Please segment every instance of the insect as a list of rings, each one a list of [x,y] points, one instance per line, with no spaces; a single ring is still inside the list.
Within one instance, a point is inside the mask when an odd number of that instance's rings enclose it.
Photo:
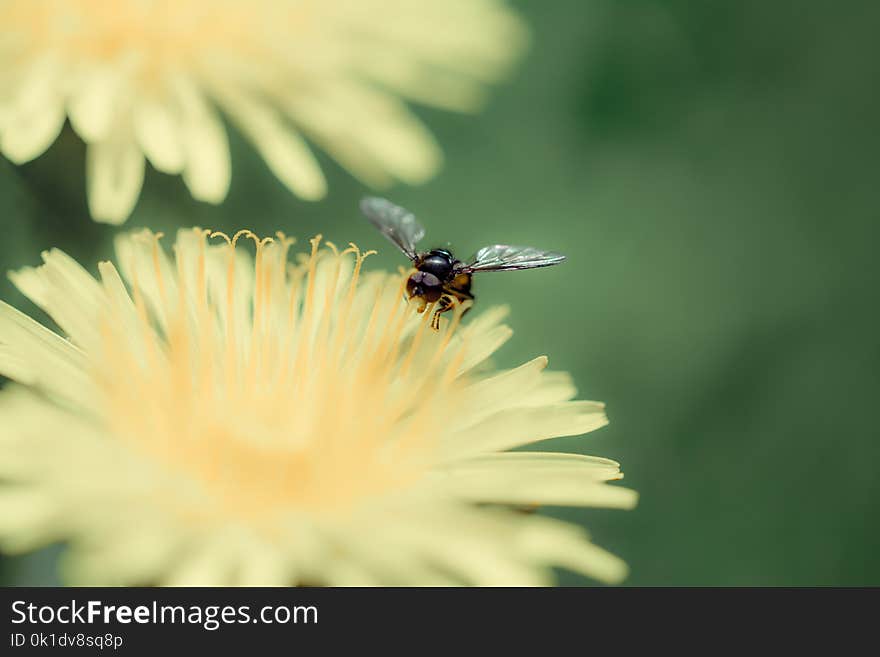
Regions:
[[[406,286],[409,299],[419,297],[422,303],[417,312],[423,313],[429,303],[438,303],[430,324],[434,330],[439,330],[440,315],[451,309],[456,302],[462,303],[475,300],[471,291],[472,275],[477,272],[520,270],[555,265],[566,259],[564,255],[531,247],[496,244],[483,247],[467,262],[460,261],[447,249],[440,248],[421,252],[416,250],[416,245],[425,236],[425,230],[412,213],[382,198],[370,197],[362,199],[360,206],[362,212],[382,234],[398,247],[411,261],[416,270],[407,280]]]

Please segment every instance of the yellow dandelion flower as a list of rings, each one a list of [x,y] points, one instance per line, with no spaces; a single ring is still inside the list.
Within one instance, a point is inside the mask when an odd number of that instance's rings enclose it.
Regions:
[[[23,163],[43,153],[58,136],[66,117],[87,144],[87,189],[91,213],[97,221],[120,223],[131,214],[143,182],[145,156],[158,171],[182,176],[193,197],[219,204],[227,193],[232,168],[221,110],[253,144],[273,172],[292,192],[307,200],[324,197],[326,180],[304,137],[324,149],[354,175],[371,186],[385,186],[395,180],[416,184],[432,176],[442,159],[433,138],[407,108],[404,99],[456,110],[474,110],[483,99],[485,86],[500,77],[524,44],[525,27],[503,0],[169,0],[0,0],[0,149],[12,162]]]
[[[117,265],[102,261],[97,280],[61,250],[45,251],[42,265],[12,273],[13,282],[54,320],[65,338],[8,305],[0,303],[0,373],[15,380],[0,395],[0,548],[22,552],[55,541],[65,541],[64,575],[73,583],[116,584],[542,585],[552,581],[551,567],[564,567],[612,583],[625,576],[625,563],[592,544],[581,528],[541,515],[520,512],[527,505],[632,507],[636,493],[608,482],[622,477],[615,461],[574,454],[510,450],[552,437],[584,434],[607,423],[602,403],[572,400],[575,391],[567,374],[545,371],[545,356],[500,372],[486,361],[511,335],[500,308],[485,310],[461,322],[461,308],[435,332],[429,328],[430,310],[420,315],[404,298],[405,276],[362,270],[365,253],[313,239],[307,253],[289,258],[290,238],[258,239],[247,230],[233,237],[187,228],[179,232],[171,256],[148,230],[117,237]]]

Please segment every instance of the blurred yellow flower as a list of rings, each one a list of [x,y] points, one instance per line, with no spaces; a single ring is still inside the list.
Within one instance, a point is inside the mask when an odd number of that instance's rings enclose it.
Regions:
[[[289,261],[289,238],[259,239],[246,230],[232,238],[196,229],[180,230],[170,258],[154,234],[143,231],[117,237],[118,267],[102,261],[98,281],[58,249],[43,253],[44,265],[11,274],[16,286],[52,317],[66,337],[61,337],[10,306],[0,303],[0,373],[15,380],[0,395],[0,547],[20,552],[55,541],[67,542],[65,573],[71,582],[91,584],[405,584],[541,585],[552,582],[551,567],[564,567],[612,583],[625,577],[626,564],[592,544],[579,527],[515,508],[534,504],[630,508],[636,493],[607,483],[622,476],[614,461],[573,454],[508,450],[553,437],[584,434],[607,423],[602,403],[571,400],[576,392],[567,374],[546,372],[544,356],[507,371],[492,370],[486,359],[512,335],[498,307],[461,322],[460,308],[436,333],[403,297],[405,276],[361,271],[365,254],[312,239],[310,252]]]
[[[159,171],[182,175],[194,198],[219,204],[228,192],[231,166],[227,138],[218,110],[222,111],[255,146],[271,170],[291,191],[308,200],[325,196],[325,178],[303,135],[367,184],[381,187],[395,180],[418,183],[433,175],[442,157],[432,137],[406,107],[403,98],[454,110],[474,110],[483,99],[485,85],[499,78],[525,43],[525,27],[502,0],[114,0],[0,0],[0,150],[13,162],[22,163],[41,155],[57,137],[66,117],[87,144],[87,189],[91,213],[97,221],[121,223],[131,214],[143,183],[145,156]]]

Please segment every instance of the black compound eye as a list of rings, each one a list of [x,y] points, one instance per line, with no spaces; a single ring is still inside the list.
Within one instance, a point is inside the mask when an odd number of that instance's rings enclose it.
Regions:
[[[413,274],[407,281],[407,289],[410,297],[417,296],[434,296],[434,292],[441,290],[442,284],[439,278],[428,272],[420,271]]]
[[[441,285],[441,281],[439,277],[432,273],[424,271],[420,271],[416,276],[418,276],[418,282],[421,286],[428,287],[437,287]]]

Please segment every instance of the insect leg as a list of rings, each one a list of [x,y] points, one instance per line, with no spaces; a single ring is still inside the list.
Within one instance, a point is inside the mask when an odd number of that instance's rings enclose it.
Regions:
[[[439,331],[439,323],[441,314],[451,309],[454,303],[454,298],[448,295],[443,295],[439,300],[438,307],[433,316],[431,325],[433,330]]]

